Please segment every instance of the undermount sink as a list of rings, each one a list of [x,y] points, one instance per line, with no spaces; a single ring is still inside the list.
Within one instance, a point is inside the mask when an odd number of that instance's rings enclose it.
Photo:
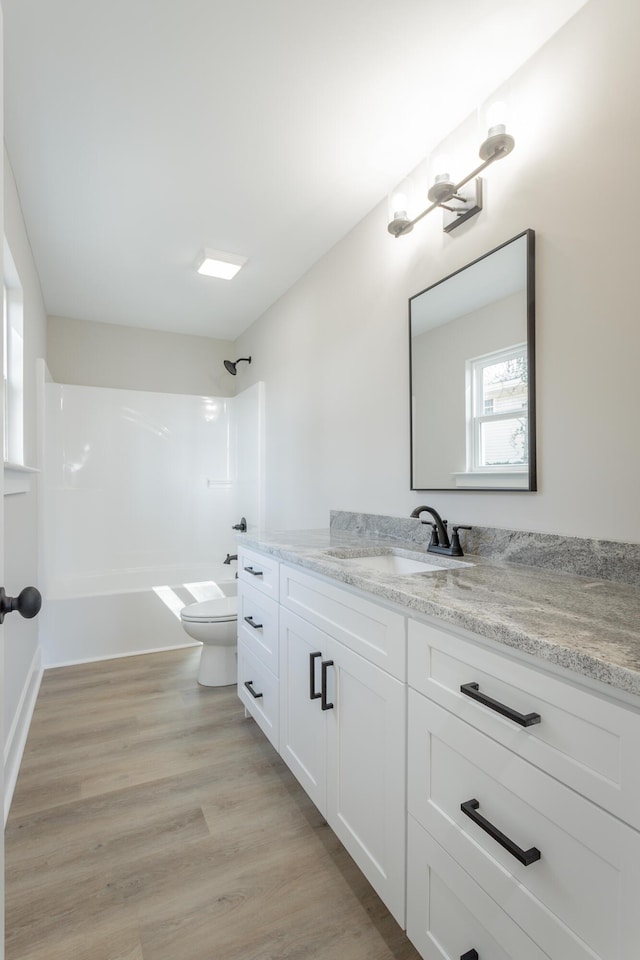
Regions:
[[[428,572],[443,571],[443,567],[438,565],[391,554],[354,558],[350,558],[350,562],[366,568],[374,572],[393,574],[398,575]]]
[[[469,566],[472,564],[447,558],[443,562],[434,563],[389,552],[374,554],[357,555],[347,550],[335,549],[326,552],[331,557],[375,573],[395,575],[404,575],[441,572],[448,569]]]

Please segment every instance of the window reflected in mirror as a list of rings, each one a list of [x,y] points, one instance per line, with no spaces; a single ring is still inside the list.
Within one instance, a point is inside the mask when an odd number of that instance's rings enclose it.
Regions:
[[[411,453],[411,489],[463,490],[468,489],[535,490],[534,319],[534,233],[530,229],[410,299]]]

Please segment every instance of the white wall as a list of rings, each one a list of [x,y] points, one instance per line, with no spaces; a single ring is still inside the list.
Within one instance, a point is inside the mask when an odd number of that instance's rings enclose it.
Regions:
[[[386,204],[381,204],[237,341],[237,351],[254,356],[247,376],[267,382],[267,522],[271,527],[326,526],[331,508],[405,516],[419,503],[431,503],[453,521],[640,542],[637,489],[640,466],[637,419],[640,408],[640,287],[637,281],[637,232],[640,227],[640,197],[635,189],[640,152],[640,112],[635,108],[640,80],[637,38],[640,33],[640,7],[632,0],[593,0],[513,77],[509,87],[516,118],[520,118],[515,152],[487,172],[485,211],[450,237],[442,233],[439,213],[433,213],[408,236],[395,241],[386,232]],[[409,489],[407,298],[527,228],[537,231],[538,493],[412,493]],[[464,153],[463,169],[476,163],[477,130],[471,121],[449,139]]]
[[[22,284],[24,301],[24,449],[26,463],[38,468],[36,359],[46,356],[46,315],[38,277],[24,226],[18,197],[8,157],[4,154],[4,231]],[[4,725],[5,772],[10,793],[17,770],[22,740],[26,734],[30,703],[39,681],[38,620],[24,620],[16,613],[4,620],[4,654],[5,672]],[[26,585],[38,585],[38,480],[32,482],[30,492],[4,497],[5,525],[4,550],[5,574],[5,589],[13,597]]]
[[[230,396],[235,394],[236,380],[223,368],[223,359],[235,360],[234,345],[230,342],[211,338],[141,329],[111,324],[49,316],[47,361],[53,379],[59,383],[141,390],[155,392],[217,396]]]

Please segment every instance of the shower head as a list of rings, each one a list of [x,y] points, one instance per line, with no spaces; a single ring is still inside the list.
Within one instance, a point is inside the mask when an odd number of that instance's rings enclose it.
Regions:
[[[237,373],[236,365],[240,362],[246,362],[251,363],[251,357],[246,358],[240,358],[234,362],[227,360],[224,361],[224,365],[227,370],[231,375],[235,376]]]

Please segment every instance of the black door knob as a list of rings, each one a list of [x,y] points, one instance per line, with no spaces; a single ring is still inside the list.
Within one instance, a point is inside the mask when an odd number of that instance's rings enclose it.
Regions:
[[[42,598],[38,589],[32,586],[28,586],[23,589],[17,597],[7,597],[4,587],[0,587],[0,623],[2,623],[6,614],[17,610],[23,617],[29,619],[35,617],[41,609]]]

